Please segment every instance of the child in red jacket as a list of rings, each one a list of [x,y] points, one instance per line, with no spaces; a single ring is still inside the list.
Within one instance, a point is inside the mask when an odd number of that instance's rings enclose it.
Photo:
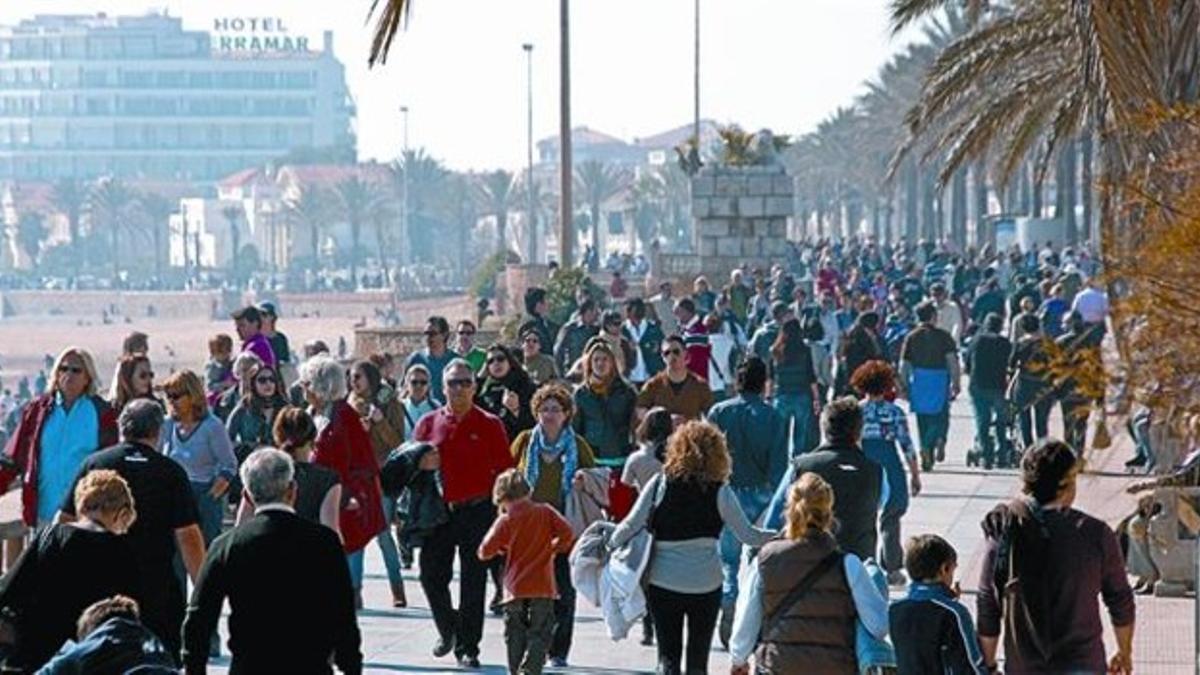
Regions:
[[[502,512],[479,545],[478,556],[482,561],[504,554],[505,632],[509,672],[539,675],[542,671],[554,623],[554,601],[557,596],[554,572],[554,556],[570,552],[574,538],[569,524],[553,507],[531,501],[530,496],[532,490],[524,475],[518,469],[510,469],[498,475],[493,490],[493,500]]]

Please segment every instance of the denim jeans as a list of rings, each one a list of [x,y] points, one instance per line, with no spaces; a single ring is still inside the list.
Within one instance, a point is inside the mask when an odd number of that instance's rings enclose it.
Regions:
[[[382,500],[385,521],[387,525],[377,536],[375,541],[379,547],[385,566],[390,585],[394,586],[403,582],[402,571],[399,556],[399,552],[390,526],[395,518],[396,500],[385,495]]]
[[[365,549],[361,549],[353,553],[347,553],[346,557],[350,572],[352,586],[356,591],[361,589],[363,585],[364,567],[364,555]]]
[[[895,441],[880,439],[867,439],[862,442],[863,450],[867,457],[880,464],[883,469],[888,488],[888,498],[881,511],[879,521],[880,538],[879,557],[884,569],[889,572],[900,570],[903,566],[903,544],[901,534],[901,520],[909,505],[909,494],[905,470]]]
[[[213,482],[191,482],[192,493],[196,504],[198,513],[199,525],[206,547],[221,533],[223,521],[225,501],[223,497],[219,499],[215,499],[209,495]]]
[[[738,579],[742,546],[729,528],[725,527],[722,531],[719,545],[723,571],[723,591],[722,595],[723,605],[735,602],[738,594]],[[740,487],[730,486],[748,520],[752,523],[756,522],[770,503],[773,493],[773,488],[769,486],[757,487],[744,486]]]
[[[990,465],[997,460],[1002,465],[1007,465],[1011,459],[1011,446],[1007,434],[1008,425],[1005,394],[1000,390],[988,390],[972,388],[970,392],[973,406],[976,431],[976,441],[986,464]],[[999,457],[996,456],[997,446],[1000,452]]]
[[[813,403],[811,393],[788,394],[776,393],[773,399],[773,406],[781,414],[791,431],[789,446],[789,454],[794,457],[807,451],[808,445],[809,430],[813,413]]]

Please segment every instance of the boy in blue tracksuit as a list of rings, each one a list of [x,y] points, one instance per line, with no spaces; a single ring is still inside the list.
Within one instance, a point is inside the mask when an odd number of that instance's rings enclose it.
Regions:
[[[947,541],[936,535],[920,535],[910,539],[906,547],[904,561],[911,583],[907,597],[894,602],[889,609],[890,633],[895,650],[899,675],[986,675],[993,671],[985,662],[972,619],[966,607],[957,600],[954,577],[957,566],[957,552]]]

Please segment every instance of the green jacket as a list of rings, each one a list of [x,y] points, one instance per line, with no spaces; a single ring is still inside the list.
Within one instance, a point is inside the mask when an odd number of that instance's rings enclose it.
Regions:
[[[572,423],[574,430],[589,443],[599,460],[623,460],[632,450],[632,426],[637,397],[632,387],[619,377],[614,379],[606,396],[601,397],[584,383],[575,389],[574,396],[576,410]]]

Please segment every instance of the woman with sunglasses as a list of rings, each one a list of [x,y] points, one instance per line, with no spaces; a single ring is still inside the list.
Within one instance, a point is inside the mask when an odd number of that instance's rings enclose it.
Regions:
[[[252,452],[261,447],[272,445],[272,430],[275,416],[287,403],[281,391],[278,374],[273,370],[259,364],[249,374],[250,387],[230,414],[226,426],[239,463]]]
[[[163,386],[167,401],[168,418],[164,424],[160,441],[163,454],[179,463],[187,472],[198,511],[200,526],[207,547],[220,533],[225,509],[224,499],[237,474],[237,461],[229,435],[224,425],[208,408],[202,379],[191,370],[183,370],[168,377]]]
[[[527,326],[521,332],[520,339],[525,370],[536,385],[540,386],[559,378],[558,370],[553,358],[542,351],[541,335],[531,326]]]
[[[392,388],[383,381],[381,372],[370,360],[356,362],[350,372],[350,392],[346,400],[360,417],[364,429],[368,432],[377,466],[381,468],[392,450],[403,443],[405,423],[403,406]],[[386,527],[376,538],[385,566],[393,598],[393,608],[407,607],[399,553],[391,532]],[[382,499],[384,519],[390,524],[396,519],[396,500],[384,495]]]
[[[156,400],[153,390],[153,380],[154,376],[149,358],[142,352],[130,355],[124,355],[119,359],[116,371],[116,377],[111,386],[109,402],[117,416],[131,400],[141,398]]]
[[[525,476],[533,490],[531,497],[533,501],[548,504],[564,514],[567,500],[576,484],[578,470],[594,467],[596,463],[591,447],[583,437],[571,428],[570,423],[575,407],[571,392],[563,385],[555,383],[540,387],[533,396],[532,405],[538,420],[534,427],[517,435],[510,448],[518,469]],[[572,641],[576,594],[572,584],[568,555],[556,555],[554,562],[555,584],[558,596],[554,604],[554,628],[547,652],[551,667],[567,668],[567,660]]]
[[[59,505],[61,505],[84,458],[99,449],[117,443],[117,416],[109,404],[97,395],[98,381],[93,359],[89,353],[77,347],[68,347],[56,358],[45,394],[27,404],[9,442],[7,455],[0,463],[0,484],[8,485],[18,476],[22,476],[22,511],[25,524],[31,527],[52,521]]]
[[[532,428],[536,422],[530,407],[530,402],[537,388],[525,370],[507,347],[497,343],[488,347],[486,364],[478,376],[479,385],[474,402],[488,412],[498,416],[504,424],[508,438],[514,438],[521,432]]]

